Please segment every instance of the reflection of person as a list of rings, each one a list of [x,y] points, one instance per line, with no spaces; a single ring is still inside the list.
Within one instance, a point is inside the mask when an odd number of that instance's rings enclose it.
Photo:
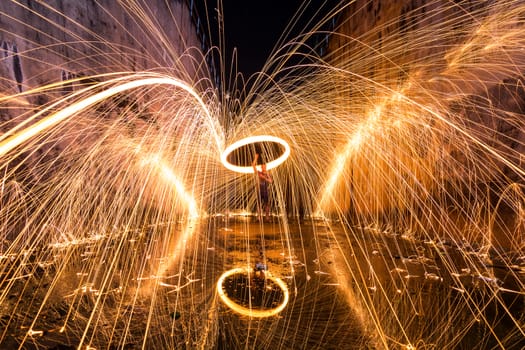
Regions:
[[[262,280],[265,279],[266,275],[267,266],[264,264],[260,262],[257,262],[254,269],[255,273],[255,277]]]
[[[259,207],[259,217],[263,216],[262,215],[262,211],[264,208],[266,220],[269,220],[270,207],[269,202],[269,195],[268,191],[269,183],[272,183],[273,179],[266,169],[266,165],[264,162],[261,166],[261,171],[258,171],[256,164],[260,154],[256,153],[252,164],[255,174],[257,174],[257,179],[259,191],[259,198],[260,202]]]

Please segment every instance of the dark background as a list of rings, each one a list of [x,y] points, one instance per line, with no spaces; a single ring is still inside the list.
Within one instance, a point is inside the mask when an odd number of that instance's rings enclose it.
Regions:
[[[219,46],[223,49],[224,65],[219,69],[225,69],[228,77],[232,64],[233,51],[237,49],[236,70],[241,73],[247,78],[253,74],[260,71],[276,46],[280,46],[302,33],[309,31],[312,25],[319,22],[321,15],[333,9],[339,1],[335,0],[318,0],[314,1],[294,0],[267,0],[263,1],[243,0],[222,0],[222,25],[220,25],[217,0],[198,0],[195,4],[200,15],[209,34],[209,38],[212,46]],[[292,27],[287,29],[287,25],[292,23],[294,16],[302,7],[304,10],[298,20]],[[220,27],[224,30],[224,42],[220,43],[219,38]]]

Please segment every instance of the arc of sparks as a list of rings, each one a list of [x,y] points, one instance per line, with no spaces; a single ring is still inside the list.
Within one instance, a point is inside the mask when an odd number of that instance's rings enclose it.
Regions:
[[[180,80],[172,77],[160,76],[155,76],[131,81],[112,87],[83,99],[42,119],[0,142],[0,157],[3,156],[11,150],[43,131],[61,122],[70,117],[74,114],[105,99],[124,91],[143,86],[152,85],[170,85],[181,88],[187,92],[198,102],[205,114],[211,129],[214,135],[215,141],[219,150],[223,148],[223,139],[220,135],[209,111],[201,97],[187,84]],[[123,78],[119,78],[104,82],[83,90],[76,95],[87,92],[95,88],[129,78],[129,76]],[[39,116],[48,111],[53,105],[35,114],[32,118]]]
[[[143,164],[154,164],[159,172],[163,175],[163,177],[173,185],[178,194],[184,201],[186,203],[190,218],[196,218],[200,215],[198,206],[194,198],[191,194],[187,192],[185,186],[181,180],[177,176],[173,171],[160,157],[156,156],[151,156],[149,157],[145,157],[141,160]]]

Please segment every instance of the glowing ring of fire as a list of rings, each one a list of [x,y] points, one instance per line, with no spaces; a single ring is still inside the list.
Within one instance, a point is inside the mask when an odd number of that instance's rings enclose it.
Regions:
[[[254,171],[252,166],[238,166],[231,163],[227,160],[228,156],[235,150],[241,147],[252,143],[261,142],[274,142],[279,144],[284,147],[284,151],[282,155],[266,164],[267,170],[273,169],[280,165],[289,157],[290,153],[290,148],[287,142],[280,138],[275,136],[265,135],[260,135],[256,136],[253,136],[242,139],[234,143],[227,147],[221,155],[221,160],[224,166],[229,169],[236,172],[243,173],[253,173]]]
[[[270,317],[279,314],[286,306],[289,300],[289,294],[287,286],[280,278],[274,277],[267,272],[266,273],[266,278],[270,280],[279,286],[283,292],[284,298],[281,304],[274,308],[265,310],[257,310],[239,305],[227,296],[223,289],[223,283],[225,279],[233,275],[241,273],[249,274],[249,268],[235,268],[222,274],[217,283],[217,291],[221,299],[229,308],[238,313],[250,317],[256,317],[260,318],[265,317]]]

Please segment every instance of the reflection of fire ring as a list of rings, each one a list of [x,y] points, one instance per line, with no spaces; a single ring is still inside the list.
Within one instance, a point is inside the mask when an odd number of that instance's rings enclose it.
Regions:
[[[268,170],[275,168],[283,163],[287,159],[290,154],[290,148],[287,142],[278,137],[267,135],[259,135],[257,136],[253,136],[242,139],[228,146],[221,155],[221,161],[225,167],[233,171],[241,173],[253,173],[253,168],[251,165],[247,166],[242,166],[236,165],[229,161],[228,158],[233,152],[246,145],[261,143],[272,143],[277,144],[283,147],[283,151],[280,156],[266,163],[266,166]]]
[[[274,308],[261,310],[245,307],[233,301],[224,291],[223,286],[224,282],[227,278],[236,274],[244,274],[249,275],[249,268],[235,268],[222,274],[217,283],[217,291],[221,299],[229,308],[238,313],[250,317],[255,317],[260,318],[273,316],[279,314],[284,309],[288,302],[289,298],[289,294],[287,286],[281,279],[271,276],[267,271],[265,278],[275,283],[281,290],[284,297],[280,305]]]

